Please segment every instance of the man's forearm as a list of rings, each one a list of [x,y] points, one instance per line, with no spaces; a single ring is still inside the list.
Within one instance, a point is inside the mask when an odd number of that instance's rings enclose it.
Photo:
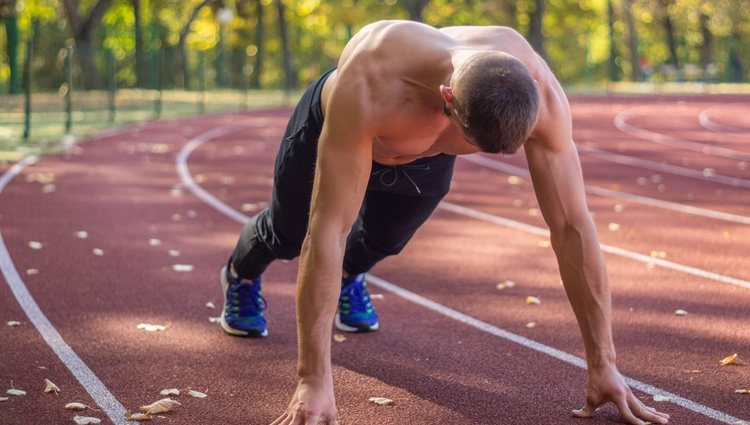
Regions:
[[[593,223],[589,220],[579,226],[568,226],[564,230],[552,235],[552,241],[557,257],[564,286],[581,331],[584,342],[588,364],[593,366],[615,362],[615,355],[611,325],[611,295],[604,260],[597,239]]]
[[[330,355],[331,325],[336,310],[340,289],[343,244],[338,238],[325,235],[308,236],[303,245],[297,282],[296,306],[298,330],[298,374],[301,379],[314,379],[331,376],[331,359]]]

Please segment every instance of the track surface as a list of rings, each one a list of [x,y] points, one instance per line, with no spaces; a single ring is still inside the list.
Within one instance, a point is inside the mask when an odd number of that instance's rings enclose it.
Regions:
[[[269,305],[270,336],[262,341],[226,337],[208,317],[218,316],[222,298],[216,275],[236,241],[243,217],[262,207],[270,194],[272,162],[289,110],[272,110],[138,125],[104,133],[64,155],[44,158],[25,167],[5,168],[0,199],[0,260],[7,285],[0,285],[0,389],[19,388],[28,394],[0,402],[0,425],[72,423],[73,412],[63,409],[66,402],[78,401],[101,409],[78,413],[123,425],[125,411],[161,399],[160,389],[190,387],[208,394],[208,398],[175,397],[184,405],[153,420],[158,424],[268,424],[286,407],[295,385],[294,262],[276,262],[265,275],[264,295]],[[734,393],[750,386],[750,225],[750,97],[573,98],[575,133],[589,193],[589,204],[605,248],[613,295],[614,329],[620,371],[636,381],[636,395],[670,414],[674,424],[718,424],[750,419],[750,396]],[[451,194],[401,255],[385,260],[372,271],[371,288],[381,319],[381,332],[349,336],[332,344],[340,424],[602,424],[622,421],[611,405],[589,420],[574,419],[568,412],[582,404],[586,373],[576,364],[583,354],[580,336],[561,284],[521,154],[510,158],[474,157],[458,161]],[[57,396],[41,391],[46,377],[63,389]],[[136,328],[141,323],[166,325],[165,332],[148,332]],[[367,401],[374,396],[393,398],[395,405],[382,407]],[[736,352],[741,360],[721,367],[719,361]],[[495,285],[508,279],[517,286],[499,291]],[[526,305],[529,294],[541,298],[541,306]],[[192,265],[192,271],[175,272],[174,265]],[[654,394],[666,395],[671,401],[653,401]]]

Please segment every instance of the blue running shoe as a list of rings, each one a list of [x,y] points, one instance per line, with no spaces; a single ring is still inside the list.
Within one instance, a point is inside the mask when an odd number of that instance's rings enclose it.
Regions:
[[[370,296],[366,287],[365,273],[354,275],[342,279],[342,288],[339,300],[338,310],[335,320],[335,325],[337,329],[347,332],[367,332],[377,330],[379,326],[378,321],[378,316],[371,302]]]
[[[261,278],[250,280],[240,280],[230,276],[226,266],[221,270],[220,279],[225,299],[220,324],[225,333],[235,336],[241,336],[264,337],[268,335],[264,313],[267,304],[261,295]]]

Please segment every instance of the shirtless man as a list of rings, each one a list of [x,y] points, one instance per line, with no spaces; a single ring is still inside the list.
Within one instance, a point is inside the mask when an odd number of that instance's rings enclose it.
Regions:
[[[271,425],[332,425],[337,423],[331,366],[332,321],[342,330],[375,330],[379,324],[364,283],[364,273],[383,257],[399,252],[448,191],[455,155],[483,152],[513,154],[523,145],[541,211],[548,226],[564,285],[583,335],[588,371],[585,406],[572,412],[578,417],[590,417],[601,404],[612,401],[630,424],[667,423],[668,416],[642,404],[631,392],[616,368],[611,326],[611,302],[606,270],[593,223],[587,208],[580,164],[572,138],[571,116],[566,96],[546,64],[517,32],[503,27],[454,27],[439,29],[413,22],[383,20],[364,27],[346,46],[335,69],[314,83],[301,99],[289,124],[276,161],[274,192],[269,208],[249,221],[221,278],[227,296],[221,326],[230,334],[263,336],[267,334],[259,276],[275,258],[295,258],[301,251],[296,298],[298,337],[298,384],[287,410]]]

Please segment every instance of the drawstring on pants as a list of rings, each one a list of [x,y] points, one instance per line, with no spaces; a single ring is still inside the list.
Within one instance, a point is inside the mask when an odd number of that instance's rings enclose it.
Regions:
[[[403,174],[415,188],[417,194],[421,194],[421,191],[417,184],[407,172],[407,170],[412,171],[427,171],[431,168],[427,165],[413,164],[404,164],[400,165],[388,166],[372,173],[373,176],[378,176],[381,184],[387,187],[393,187],[397,182],[399,177],[399,173]],[[386,177],[392,173],[392,178]]]

